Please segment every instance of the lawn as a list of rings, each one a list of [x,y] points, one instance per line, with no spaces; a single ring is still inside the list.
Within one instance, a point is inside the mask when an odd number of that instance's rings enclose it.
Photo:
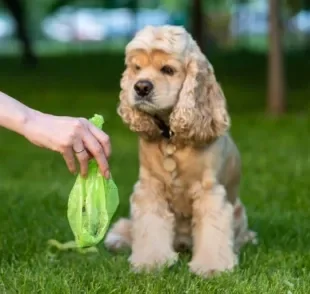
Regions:
[[[0,293],[144,293],[230,293],[308,293],[310,286],[310,201],[309,192],[310,158],[309,154],[310,146],[309,134],[310,122],[309,99],[310,95],[309,76],[310,61],[301,56],[292,56],[287,59],[289,113],[283,117],[275,119],[264,115],[263,108],[266,89],[266,61],[263,56],[237,55],[214,56],[212,60],[227,97],[233,123],[231,132],[240,149],[243,160],[243,173],[241,196],[248,210],[250,226],[259,233],[259,246],[248,246],[242,250],[240,265],[236,271],[211,280],[204,280],[189,273],[187,266],[188,256],[183,256],[176,266],[158,273],[137,275],[131,272],[127,262],[128,254],[109,254],[100,243],[100,255],[83,255],[73,252],[57,253],[52,257],[47,250],[47,239],[54,238],[63,241],[72,240],[72,234],[66,217],[67,199],[75,178],[69,174],[60,155],[33,146],[23,138],[5,130],[0,130],[0,246],[1,250]],[[21,70],[16,60],[1,59],[0,89],[33,107],[50,113],[89,117],[96,113],[102,113],[106,119],[105,129],[112,138],[113,154],[110,163],[112,173],[119,188],[121,203],[115,218],[128,214],[128,198],[138,174],[137,143],[136,136],[128,131],[116,114],[120,75],[123,68],[123,56],[103,55],[99,56],[72,56],[44,59],[36,71]]]

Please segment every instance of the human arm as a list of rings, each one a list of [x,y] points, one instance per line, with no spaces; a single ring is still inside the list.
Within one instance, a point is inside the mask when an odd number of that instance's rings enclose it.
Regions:
[[[87,120],[83,118],[77,118],[62,116],[56,116],[40,112],[25,105],[13,98],[1,92],[0,93],[0,126],[4,127],[21,135],[37,146],[42,147],[58,152],[62,154],[70,171],[76,172],[75,155],[80,163],[80,171],[83,177],[87,175],[88,161],[92,155],[97,161],[101,172],[107,179],[109,176],[109,168],[107,160],[111,152],[110,137]]]

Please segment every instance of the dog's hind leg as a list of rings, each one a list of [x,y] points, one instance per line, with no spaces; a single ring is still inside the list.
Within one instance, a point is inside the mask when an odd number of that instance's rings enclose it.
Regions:
[[[107,248],[108,249],[112,251],[117,251],[123,249],[132,247],[131,246],[132,241],[131,234],[131,221],[128,219],[122,218],[116,222],[111,228],[108,233],[105,239],[104,243]]]
[[[257,234],[257,233],[253,231],[248,228],[248,221],[246,211],[244,206],[240,200],[241,199],[237,198],[234,205],[233,221],[234,225],[234,249],[237,253],[245,244],[249,243],[256,244],[258,243]]]

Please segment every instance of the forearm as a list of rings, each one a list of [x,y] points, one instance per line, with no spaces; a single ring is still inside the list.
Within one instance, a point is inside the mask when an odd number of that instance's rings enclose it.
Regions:
[[[24,135],[24,127],[27,122],[34,111],[30,108],[20,102],[5,94],[0,91],[0,126],[4,127],[17,133]]]

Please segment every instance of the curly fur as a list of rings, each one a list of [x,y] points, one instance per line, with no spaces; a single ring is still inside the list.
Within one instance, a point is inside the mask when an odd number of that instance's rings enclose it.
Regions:
[[[222,135],[227,131],[230,125],[230,120],[226,108],[226,101],[219,85],[216,80],[212,68],[200,51],[195,42],[192,50],[194,51],[190,56],[186,71],[187,75],[178,101],[170,117],[170,124],[171,128],[176,135],[176,140],[181,140],[188,144],[205,144]]]
[[[248,229],[246,211],[239,197],[239,187],[241,175],[241,164],[239,152],[229,133],[230,120],[223,91],[216,79],[212,65],[202,53],[196,43],[184,28],[176,26],[147,27],[138,33],[126,48],[126,67],[121,80],[120,104],[117,111],[126,125],[139,136],[139,147],[140,169],[139,178],[130,199],[131,207],[131,219],[121,219],[110,230],[105,241],[106,246],[110,249],[131,248],[130,262],[135,270],[145,269],[150,270],[160,266],[174,264],[178,257],[177,252],[184,250],[193,250],[193,256],[189,266],[194,273],[207,277],[215,273],[233,269],[238,263],[238,252],[245,243],[250,241],[255,242],[255,233]],[[137,80],[147,78],[155,84],[151,103],[139,107],[133,87]],[[174,135],[169,139],[163,138],[153,116],[158,115],[169,126]],[[174,74],[166,76],[162,73],[162,67],[166,64],[172,65],[175,70]],[[165,167],[168,157],[177,165],[170,169]],[[167,155],[168,149],[174,146],[175,150]]]
[[[152,44],[152,50],[162,50],[170,54],[178,55],[183,60],[186,73],[186,77],[179,95],[179,100],[170,116],[170,126],[175,135],[173,139],[175,143],[192,144],[204,144],[225,133],[228,129],[230,125],[230,119],[226,109],[226,102],[220,86],[216,80],[212,66],[202,52],[190,35],[181,27],[163,26],[161,32],[152,27],[147,27],[136,36],[136,39],[129,43],[126,49],[127,57],[131,51],[136,49],[150,51],[150,46],[145,44]],[[120,104],[118,108],[118,113],[126,124],[128,124],[131,130],[138,133],[148,139],[158,139],[160,133],[153,119],[147,114],[128,105],[128,84],[131,74],[129,69],[126,69],[123,74],[121,85]],[[161,42],[156,43],[151,37],[162,32]]]

